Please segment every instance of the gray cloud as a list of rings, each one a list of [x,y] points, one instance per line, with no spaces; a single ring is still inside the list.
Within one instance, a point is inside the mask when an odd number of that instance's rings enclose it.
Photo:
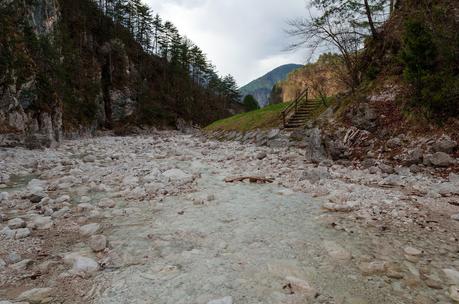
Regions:
[[[181,33],[191,39],[207,53],[209,59],[214,63],[221,74],[232,74],[237,80],[239,84],[243,85],[257,77],[280,65],[290,63],[303,63],[306,59],[305,52],[287,53],[283,51],[288,44],[288,38],[284,31],[288,19],[303,15],[306,11],[306,4],[304,0],[166,0],[146,0],[154,11],[158,13],[165,19],[172,21],[179,29]]]

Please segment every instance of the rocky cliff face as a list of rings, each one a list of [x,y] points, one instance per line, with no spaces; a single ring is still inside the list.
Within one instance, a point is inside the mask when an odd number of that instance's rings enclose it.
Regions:
[[[340,80],[337,73],[340,67],[332,55],[324,54],[316,63],[306,65],[303,67],[290,73],[286,79],[277,83],[273,88],[271,94],[270,101],[272,104],[293,101],[305,88],[309,88],[310,97],[315,98],[321,98],[335,95],[336,94],[345,91],[345,86]]]
[[[44,145],[48,146],[60,140],[62,135],[62,106],[57,98],[48,101],[46,110],[35,107],[39,97],[37,90],[37,74],[33,72],[35,62],[30,57],[24,56],[30,69],[29,73],[24,74],[16,69],[14,65],[3,65],[4,70],[0,70],[0,146],[11,146],[24,144],[31,147]],[[25,16],[24,20],[28,20],[28,24],[22,25],[32,31],[32,35],[37,36],[39,40],[43,37],[53,42],[53,36],[56,31],[56,27],[59,16],[58,6],[56,0],[40,0],[31,5],[24,6],[22,12]],[[14,57],[16,50],[14,45],[14,37],[7,37],[7,41],[0,49],[2,54],[11,53]],[[8,1],[0,6],[4,14],[8,13],[5,7],[14,1]],[[21,28],[17,27],[12,34],[18,34]],[[21,25],[13,24],[7,24],[13,27]]]
[[[60,141],[63,136],[75,138],[103,128],[126,134],[128,130],[151,126],[160,127],[173,127],[179,117],[193,124],[204,125],[243,110],[242,106],[194,82],[186,71],[159,57],[146,52],[130,31],[102,13],[94,0],[32,0],[11,1],[0,1],[0,146],[26,146],[30,148],[48,147]]]

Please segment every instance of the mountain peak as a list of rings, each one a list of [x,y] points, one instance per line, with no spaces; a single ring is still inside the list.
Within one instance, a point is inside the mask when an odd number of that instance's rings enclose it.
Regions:
[[[261,107],[268,105],[270,93],[273,87],[277,82],[285,79],[289,73],[303,66],[298,64],[286,64],[276,68],[257,79],[249,83],[241,88],[240,90],[243,97],[247,95],[253,95],[259,103]]]

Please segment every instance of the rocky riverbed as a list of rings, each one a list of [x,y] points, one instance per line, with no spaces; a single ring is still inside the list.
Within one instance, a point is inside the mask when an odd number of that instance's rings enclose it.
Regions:
[[[459,303],[459,176],[453,173],[446,174],[414,173],[406,167],[359,169],[326,161],[318,165],[308,164],[302,148],[282,146],[263,147],[235,142],[217,142],[198,135],[185,135],[173,132],[157,132],[148,136],[126,137],[106,137],[64,142],[58,148],[41,151],[30,151],[19,148],[0,150],[0,303],[153,303],[157,304],[310,303],[362,304],[367,303]],[[225,178],[240,176],[271,178],[274,183],[226,183]]]

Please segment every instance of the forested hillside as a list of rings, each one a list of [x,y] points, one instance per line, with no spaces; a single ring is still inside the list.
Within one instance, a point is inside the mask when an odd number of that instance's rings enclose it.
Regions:
[[[36,1],[9,1],[0,3],[0,121],[3,145],[22,143],[26,134],[40,134],[42,138],[59,140],[63,131],[68,134],[103,128],[124,128],[128,125],[140,126],[145,125],[165,126],[174,125],[178,118],[198,124],[206,124],[212,121],[241,111],[236,83],[231,76],[220,77],[199,47],[180,34],[172,22],[164,21],[138,0],[120,1],[102,1],[80,0],[75,1],[40,0]]]
[[[261,108],[265,106],[269,103],[270,94],[274,84],[280,81],[285,79],[289,73],[303,66],[294,64],[288,64],[279,67],[273,70],[268,73],[244,86],[240,89],[242,96],[252,95],[258,102]]]

